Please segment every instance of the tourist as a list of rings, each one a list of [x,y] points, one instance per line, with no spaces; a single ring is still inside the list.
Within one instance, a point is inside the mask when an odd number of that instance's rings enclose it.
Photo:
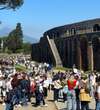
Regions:
[[[30,81],[30,92],[31,98],[33,96],[35,92],[35,88],[36,86],[35,82],[33,78],[31,78]]]
[[[22,105],[27,105],[27,100],[28,94],[27,96],[29,86],[28,82],[26,78],[26,74],[24,72],[22,75],[22,80],[20,82],[21,89],[22,99]],[[30,89],[29,88],[29,90],[30,90]]]
[[[93,99],[94,97],[95,85],[96,80],[95,82],[96,77],[92,71],[89,75],[89,83],[90,91],[90,95]]]
[[[68,87],[67,83],[66,83],[63,88],[63,100],[64,102],[67,101],[67,97]]]
[[[44,97],[47,98],[48,94],[49,81],[46,75],[44,77],[43,85]]]
[[[80,101],[79,97],[80,91],[80,79],[81,81],[79,74],[76,74],[75,77],[76,81],[77,80],[75,89],[76,99],[76,110],[80,110]]]
[[[58,101],[59,97],[59,92],[61,88],[62,88],[61,83],[59,79],[57,79],[53,81],[54,87],[54,101]]]
[[[41,107],[43,103],[43,106],[48,106],[45,102],[44,96],[44,92],[42,83],[40,83],[39,86],[39,93],[40,103]],[[47,94],[46,93],[46,95],[47,95]]]
[[[96,97],[96,110],[100,110],[100,80],[97,84]]]
[[[86,83],[84,83],[84,85],[80,90],[80,96],[81,106],[81,110],[89,110],[89,103],[91,100],[91,98],[88,91],[87,92]]]
[[[71,74],[70,77],[67,82],[68,87],[67,98],[67,109],[70,110],[76,110],[76,98],[75,89],[77,81],[76,79],[75,79],[73,74]]]
[[[4,105],[5,105],[4,100],[6,93],[6,83],[4,75],[1,75],[0,78],[0,97],[1,101],[3,104]]]
[[[5,110],[14,110],[14,105],[15,105],[14,100],[16,100],[14,99],[14,94],[15,94],[13,89],[8,92],[8,91],[5,98],[6,107]],[[13,100],[14,99],[14,100]]]

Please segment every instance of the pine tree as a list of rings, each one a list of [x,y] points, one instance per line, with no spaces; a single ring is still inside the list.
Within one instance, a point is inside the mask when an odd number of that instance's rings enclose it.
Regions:
[[[15,9],[20,7],[23,3],[23,0],[0,0],[0,9],[14,9],[15,11]]]
[[[17,23],[16,29],[15,29],[11,32],[9,34],[7,41],[8,42],[7,45],[9,50],[12,50],[13,53],[17,52],[15,51],[22,48],[23,42],[23,32],[21,28],[21,24],[19,23]]]

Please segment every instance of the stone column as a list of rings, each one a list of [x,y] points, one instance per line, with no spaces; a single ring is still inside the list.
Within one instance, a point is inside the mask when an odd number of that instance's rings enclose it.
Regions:
[[[71,59],[72,66],[73,66],[75,62],[74,61],[74,45],[75,47],[74,43],[74,39],[71,39],[71,46],[72,44],[71,48],[72,46],[71,50],[72,54]]]
[[[78,40],[77,47],[77,61],[78,65],[77,63],[78,69],[82,70],[80,69],[82,69],[82,60],[81,51],[80,42]]]
[[[67,55],[66,57],[66,40],[64,40],[63,45],[63,49],[64,53],[63,58],[64,56],[63,60],[64,62],[64,66],[67,64],[66,59]]]
[[[91,71],[95,70],[94,69],[93,54],[93,49],[92,42],[89,42],[88,45],[88,50],[87,48],[88,53],[87,51],[88,55],[88,63],[89,61],[88,65],[89,64],[88,66]]]
[[[68,39],[67,42],[67,63],[69,64],[67,64],[69,68],[70,62],[70,39]]]

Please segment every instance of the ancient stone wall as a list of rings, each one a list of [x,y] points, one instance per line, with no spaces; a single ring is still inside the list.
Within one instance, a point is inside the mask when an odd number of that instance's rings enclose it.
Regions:
[[[91,20],[79,23],[75,23],[70,25],[67,25],[55,28],[48,31],[43,34],[45,35],[41,38],[39,43],[37,44],[33,44],[32,49],[32,56],[33,60],[35,60],[41,62],[47,62],[51,64],[56,65],[57,63],[55,59],[54,52],[53,53],[51,47],[49,44],[47,38],[48,35],[51,40],[54,40],[55,45],[58,51],[58,53],[61,59],[62,63],[62,64],[64,67],[68,67],[70,68],[74,65],[76,65],[77,68],[85,70],[93,70],[95,69],[100,71],[100,60],[99,62],[100,56],[100,19],[94,19],[96,20]]]

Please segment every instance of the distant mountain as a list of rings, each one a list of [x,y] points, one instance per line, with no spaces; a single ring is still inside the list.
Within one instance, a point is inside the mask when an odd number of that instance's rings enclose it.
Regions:
[[[7,27],[4,27],[0,29],[0,37],[6,36],[13,30]],[[25,35],[24,36],[23,41],[25,42],[34,43],[38,42],[38,39],[30,37],[31,36]]]
[[[0,36],[7,36],[9,33],[10,31],[11,33],[11,29],[7,27],[4,27],[0,29]]]
[[[38,39],[30,37],[31,36],[25,35],[24,36],[23,41],[26,42],[33,43],[37,43],[38,41]]]

